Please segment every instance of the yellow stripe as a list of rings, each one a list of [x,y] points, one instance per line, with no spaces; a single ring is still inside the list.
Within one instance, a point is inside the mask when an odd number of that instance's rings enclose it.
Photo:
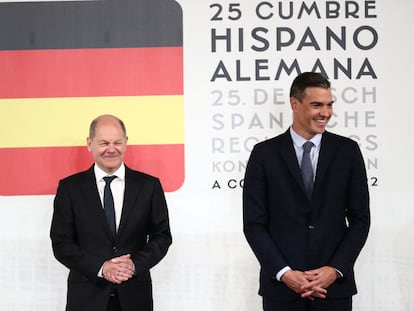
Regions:
[[[183,96],[177,96],[147,96],[60,98],[12,99],[0,99],[0,114],[2,118],[0,141],[0,148],[24,147],[77,146],[86,145],[90,122],[97,116],[103,114],[114,114],[124,121],[129,139],[127,143],[132,145],[143,144],[184,144],[184,109]]]

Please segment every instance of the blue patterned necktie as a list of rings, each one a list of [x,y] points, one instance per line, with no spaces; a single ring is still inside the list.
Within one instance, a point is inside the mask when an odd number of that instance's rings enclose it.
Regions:
[[[310,141],[308,141],[303,144],[303,153],[301,165],[301,170],[302,176],[304,183],[306,192],[309,199],[310,201],[312,197],[312,196],[314,181],[313,170],[311,161],[310,156],[310,152],[312,148],[315,145]]]
[[[116,233],[115,215],[114,202],[112,192],[110,186],[111,182],[118,176],[107,176],[103,178],[106,184],[105,184],[103,200],[103,205],[110,231],[113,239],[115,239]]]

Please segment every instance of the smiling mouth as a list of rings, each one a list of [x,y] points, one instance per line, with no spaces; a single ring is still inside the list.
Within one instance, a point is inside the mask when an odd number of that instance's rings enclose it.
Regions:
[[[117,159],[118,158],[117,154],[116,156],[104,156],[104,159]]]

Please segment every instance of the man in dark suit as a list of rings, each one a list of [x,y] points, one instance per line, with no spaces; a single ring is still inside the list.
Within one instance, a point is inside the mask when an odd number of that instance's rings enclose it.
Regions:
[[[357,143],[352,140],[326,131],[325,128],[333,113],[333,99],[329,81],[319,73],[303,73],[294,80],[290,92],[290,102],[293,113],[293,124],[285,133],[257,144],[250,155],[245,175],[243,194],[243,211],[244,231],[246,238],[261,266],[259,294],[263,297],[263,307],[265,311],[348,311],[352,309],[352,296],[357,292],[355,283],[353,266],[367,238],[370,224],[369,197],[366,172],[363,159]],[[308,140],[311,148],[306,157],[302,146]],[[309,183],[305,178],[311,174]]]
[[[60,180],[54,203],[54,209],[50,233],[55,258],[69,269],[66,311],[130,311],[134,310],[149,311],[153,309],[151,280],[149,270],[165,256],[172,241],[169,224],[167,206],[161,184],[157,178],[131,169],[124,165],[124,154],[126,150],[127,138],[124,122],[112,115],[101,115],[91,123],[87,146],[96,163],[89,169]],[[106,179],[110,180],[107,187]]]

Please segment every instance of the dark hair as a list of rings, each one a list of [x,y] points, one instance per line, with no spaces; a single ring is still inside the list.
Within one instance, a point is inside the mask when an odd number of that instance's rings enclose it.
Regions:
[[[326,77],[320,73],[308,72],[304,72],[296,77],[293,82],[290,91],[290,97],[293,97],[301,101],[304,96],[305,89],[309,87],[318,87],[326,89],[330,89],[330,83]]]
[[[90,125],[89,130],[89,138],[93,138],[95,136],[96,132],[96,127],[101,118],[106,117],[111,117],[118,121],[121,127],[124,136],[126,136],[126,128],[122,120],[115,116],[111,115],[101,115],[93,120]]]

